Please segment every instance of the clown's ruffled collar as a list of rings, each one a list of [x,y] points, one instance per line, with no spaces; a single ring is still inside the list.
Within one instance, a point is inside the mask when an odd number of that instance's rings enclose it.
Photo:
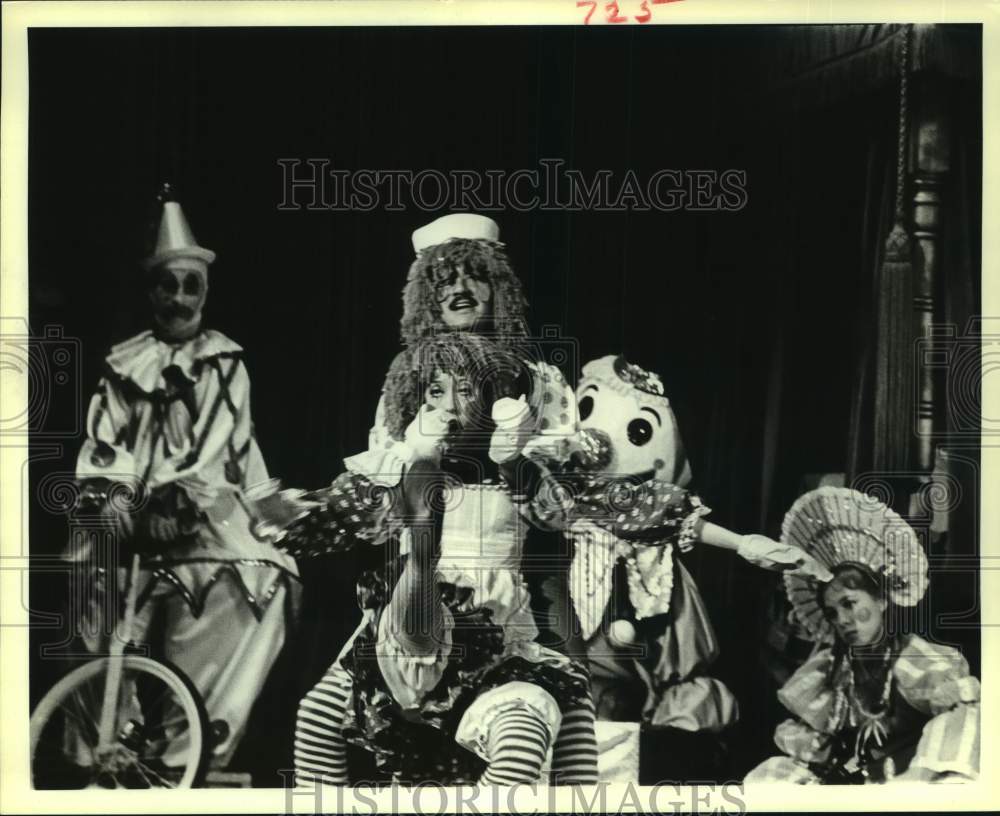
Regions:
[[[108,371],[119,379],[129,382],[148,395],[166,391],[168,383],[163,372],[171,367],[192,385],[197,380],[202,364],[213,357],[239,355],[243,351],[242,347],[218,331],[204,329],[188,340],[178,343],[170,343],[158,338],[150,329],[124,342],[113,346],[105,361]]]

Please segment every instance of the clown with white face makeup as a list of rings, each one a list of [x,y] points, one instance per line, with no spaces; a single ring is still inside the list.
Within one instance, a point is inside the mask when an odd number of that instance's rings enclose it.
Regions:
[[[284,642],[288,603],[300,590],[295,562],[257,532],[251,495],[269,490],[268,470],[253,434],[249,398],[250,383],[240,346],[221,333],[201,326],[208,290],[208,270],[216,255],[197,244],[180,207],[166,187],[155,249],[145,262],[153,327],[112,348],[87,418],[87,438],[78,457],[77,472],[86,496],[109,514],[107,498],[115,482],[129,482],[147,498],[141,510],[122,520],[126,552],[140,551],[148,557],[141,575],[133,635],[141,643],[154,619],[163,621],[163,640],[149,644],[190,678],[204,699],[215,736],[213,763],[222,767],[229,761],[245,730],[248,715]],[[68,555],[78,561],[100,561],[91,544],[76,543]],[[168,749],[161,760],[169,768],[172,756]],[[88,642],[88,648],[101,649],[101,643]]]

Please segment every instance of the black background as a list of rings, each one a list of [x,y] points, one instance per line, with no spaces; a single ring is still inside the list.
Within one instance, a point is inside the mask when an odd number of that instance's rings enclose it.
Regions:
[[[630,167],[642,181],[658,169],[746,170],[748,203],[740,212],[504,212],[494,215],[531,304],[532,329],[554,324],[576,347],[577,363],[618,351],[662,375],[692,460],[696,488],[725,527],[777,535],[781,519],[810,474],[845,471],[851,395],[859,353],[871,340],[871,270],[864,253],[865,149],[874,140],[889,145],[879,158],[892,167],[896,106],[892,87],[810,114],[766,96],[765,76],[775,37],[769,28],[498,28],[32,30],[30,34],[29,276],[32,329],[55,325],[79,342],[83,398],[95,387],[106,348],[149,325],[138,265],[149,237],[152,195],[161,181],[172,181],[199,242],[219,255],[211,270],[206,325],[232,336],[246,349],[256,432],[270,470],[289,486],[320,487],[342,470],[341,458],[364,448],[385,369],[399,347],[400,293],[412,255],[410,232],[441,213],[282,211],[282,158],[318,158],[344,169],[539,169],[539,159],[557,158],[588,174],[605,167],[619,180]],[[776,579],[720,552],[695,551],[687,560],[706,597],[723,649],[716,673],[733,688],[744,710],[736,763],[741,771],[767,754],[776,709],[760,656]],[[246,762],[257,771],[289,766],[291,725],[296,701],[326,667],[357,620],[350,563],[330,560],[302,564],[307,594],[306,617],[254,715]],[[56,553],[65,541],[65,518],[37,510],[30,521],[34,554]],[[62,453],[33,465],[32,479],[72,468],[80,438],[64,437]],[[55,608],[61,590],[39,583],[31,608]],[[64,402],[50,406],[48,429],[73,425]],[[765,412],[781,416],[775,442],[764,439]],[[774,482],[764,474],[765,449],[774,454]],[[51,671],[33,673],[36,697]]]

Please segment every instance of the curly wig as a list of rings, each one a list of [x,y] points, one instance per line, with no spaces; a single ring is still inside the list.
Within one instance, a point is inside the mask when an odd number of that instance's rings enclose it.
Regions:
[[[470,378],[475,394],[481,395],[481,413],[488,417],[490,407],[495,400],[505,396],[513,397],[526,392],[529,375],[524,364],[515,353],[492,339],[469,332],[449,332],[424,338],[397,354],[389,369],[383,387],[386,427],[393,439],[402,440],[407,428],[416,417],[425,398],[425,391],[438,373]]]
[[[443,321],[440,305],[435,296],[433,281],[436,272],[444,268],[464,267],[485,271],[492,290],[492,317],[487,325],[476,329],[491,336],[494,340],[505,347],[520,348],[526,335],[526,316],[527,304],[520,282],[514,273],[501,243],[478,239],[453,239],[442,244],[425,248],[411,265],[403,292],[403,316],[401,322],[401,335],[404,345],[409,346],[428,336],[451,331]]]

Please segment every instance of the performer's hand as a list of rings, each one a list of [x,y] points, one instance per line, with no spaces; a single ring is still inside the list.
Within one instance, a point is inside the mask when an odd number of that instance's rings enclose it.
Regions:
[[[429,460],[435,462],[439,461],[447,436],[457,428],[457,418],[453,412],[434,408],[424,404],[405,432],[405,442],[411,448],[415,460]]]
[[[557,466],[566,462],[574,451],[572,437],[560,435],[536,435],[527,440],[521,451],[522,455],[541,465],[548,466]]]
[[[756,566],[773,570],[791,570],[798,574],[811,576],[820,581],[829,581],[832,577],[831,573],[810,555],[796,546],[775,541],[762,534],[743,535],[737,551],[740,556]]]
[[[505,397],[494,402],[492,409],[492,419],[496,427],[491,439],[489,454],[490,459],[498,464],[509,462],[521,453],[531,432],[534,419],[524,395],[517,400]]]
[[[283,489],[272,494],[251,500],[252,508],[259,521],[259,532],[266,536],[278,537],[292,524],[308,515],[313,510],[323,505],[320,501],[306,500],[304,491],[297,489]]]

